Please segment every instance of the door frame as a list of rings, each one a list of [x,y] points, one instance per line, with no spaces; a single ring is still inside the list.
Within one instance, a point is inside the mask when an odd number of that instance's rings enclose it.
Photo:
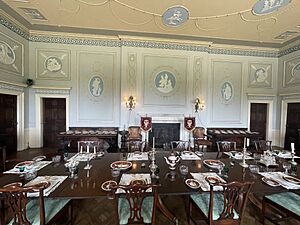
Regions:
[[[284,147],[284,146],[286,131],[287,113],[288,103],[300,103],[300,100],[298,99],[282,99],[281,106],[281,117],[280,134],[280,147]]]
[[[250,125],[251,109],[251,103],[262,103],[267,104],[267,119],[266,134],[266,138],[267,140],[271,140],[274,143],[272,131],[273,113],[273,107],[274,101],[272,100],[262,100],[250,99],[252,100],[248,100],[248,129],[250,129]]]
[[[0,84],[0,94],[4,94],[13,95],[17,96],[17,151],[20,151],[26,149],[25,144],[25,134],[24,129],[25,131],[24,124],[24,94],[23,89],[26,85],[9,84],[9,86],[7,85],[6,81],[3,89]],[[20,91],[17,90],[20,89]]]
[[[43,147],[43,98],[62,98],[66,99],[66,131],[69,127],[69,94],[37,94],[35,95],[36,115],[36,124],[37,140],[37,144],[39,147]]]

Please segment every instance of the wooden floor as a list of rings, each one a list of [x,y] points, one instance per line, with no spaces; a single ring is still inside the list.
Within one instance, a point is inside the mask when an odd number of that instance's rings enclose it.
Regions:
[[[104,197],[100,197],[98,198],[82,200],[73,200],[73,207],[74,211],[73,215],[74,225],[107,225],[116,224],[113,218],[114,212],[114,201]],[[188,224],[186,216],[185,206],[187,202],[186,198],[181,196],[162,196],[163,200],[165,204],[168,208],[179,220],[179,225],[186,225]],[[38,155],[51,155],[57,152],[57,150],[51,149],[31,149],[22,151],[8,157],[8,158],[13,159],[17,158],[21,160],[26,159],[30,159]],[[244,224],[247,225],[257,225],[261,224],[259,221],[259,211],[252,205],[248,204],[245,215]],[[157,216],[157,225],[170,225],[173,224],[169,221],[158,211]],[[289,220],[285,223],[281,223],[287,225],[300,225],[300,222],[293,220]],[[267,222],[266,224],[272,224]]]

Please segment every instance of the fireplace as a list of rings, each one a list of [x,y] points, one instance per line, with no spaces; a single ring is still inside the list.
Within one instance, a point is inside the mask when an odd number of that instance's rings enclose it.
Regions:
[[[168,143],[172,141],[180,140],[180,123],[153,123],[152,126],[152,132],[149,132],[149,141],[151,146],[153,138],[154,136],[155,138],[155,148],[163,148],[163,144],[166,143]]]

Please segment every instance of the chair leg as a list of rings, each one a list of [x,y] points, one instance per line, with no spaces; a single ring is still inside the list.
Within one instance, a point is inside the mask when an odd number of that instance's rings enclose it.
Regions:
[[[73,206],[72,201],[71,199],[70,204],[68,208],[68,212],[69,216],[70,225],[73,225]]]

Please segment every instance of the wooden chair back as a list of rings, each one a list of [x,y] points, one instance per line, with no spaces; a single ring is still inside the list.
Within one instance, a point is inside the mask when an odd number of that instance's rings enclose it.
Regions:
[[[12,211],[13,215],[13,224],[31,225],[27,218],[26,207],[28,200],[26,195],[30,192],[39,192],[40,214],[40,225],[45,225],[45,215],[44,198],[43,193],[44,189],[48,187],[51,184],[48,182],[42,182],[40,183],[32,186],[24,187],[23,188],[22,183],[13,183],[0,188],[0,195],[3,200],[4,198],[4,204],[8,206]]]
[[[171,150],[184,151],[189,149],[190,145],[191,144],[187,141],[183,141],[181,140],[179,141],[172,141],[170,142],[171,148]]]
[[[262,153],[267,150],[271,150],[270,151],[272,150],[271,144],[272,146],[272,141],[264,140],[259,140],[254,142],[255,144],[255,146],[256,152],[261,153]]]
[[[205,129],[202,127],[197,127],[193,130],[192,135],[193,133],[193,138],[203,138],[203,140],[206,136],[205,133]]]
[[[210,184],[210,195],[209,208],[208,219],[210,225],[232,225],[243,224],[243,217],[248,198],[249,192],[253,182],[237,182],[235,181],[230,183],[226,183]],[[223,191],[221,192],[223,196],[223,209],[218,219],[213,221],[213,212],[214,202],[213,200],[215,192],[213,190],[213,186],[223,186]],[[238,219],[234,219],[234,210],[238,215]]]
[[[209,140],[207,140],[208,135],[205,134],[205,129],[202,127],[196,127],[193,131],[194,144],[194,148],[195,150],[199,150],[201,149],[203,151],[204,146],[209,147],[213,146],[212,145],[212,142]]]
[[[128,152],[133,152],[138,151],[142,152],[145,151],[146,145],[147,144],[143,141],[128,141],[127,144]]]
[[[142,137],[141,132],[141,128],[138,126],[132,126],[128,127],[128,140],[141,140]]]
[[[158,198],[157,187],[159,187],[159,185],[151,184],[132,184],[128,185],[116,185],[111,187],[112,191],[112,196],[116,201],[116,209],[115,207],[117,218],[117,224],[119,224],[119,209],[118,205],[119,201],[119,198],[123,197],[124,198],[128,201],[129,206],[130,216],[128,219],[128,223],[126,224],[144,224],[144,221],[142,215],[142,208],[143,202],[146,197],[150,195],[154,197],[152,208],[152,220],[151,224],[154,225],[156,224],[156,209]],[[124,193],[116,194],[116,192],[119,188],[119,190]],[[145,192],[150,189],[151,188],[152,188],[152,192],[150,193]]]
[[[217,142],[217,147],[219,152],[224,152],[235,151],[236,149],[236,142],[230,141],[217,141],[216,144]]]

